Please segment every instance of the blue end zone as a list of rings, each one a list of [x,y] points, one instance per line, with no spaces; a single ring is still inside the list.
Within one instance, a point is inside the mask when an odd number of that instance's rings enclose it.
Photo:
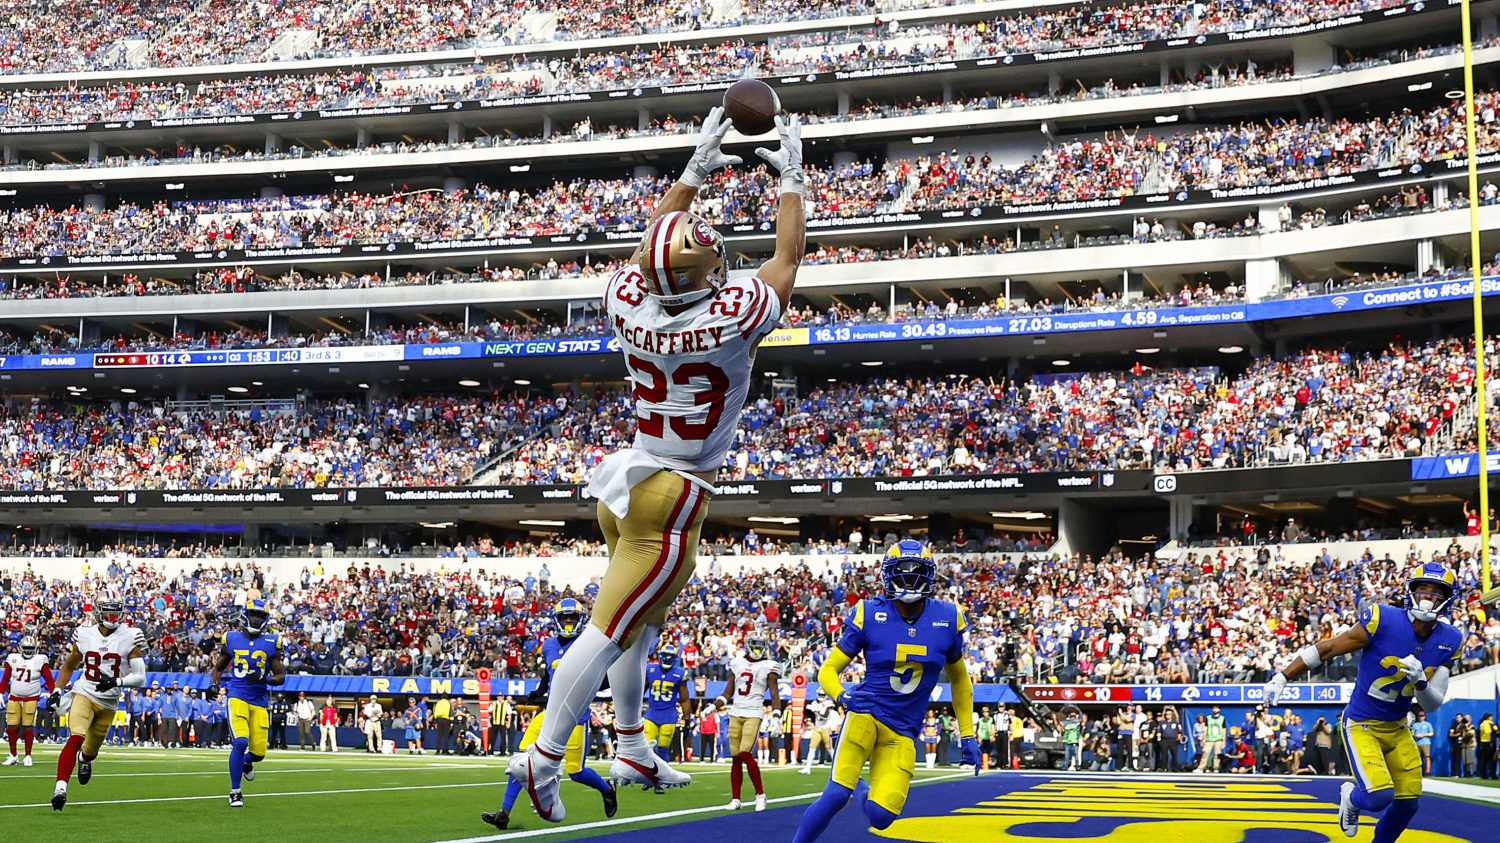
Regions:
[[[1139,776],[1005,772],[914,786],[903,817],[881,835],[868,830],[858,809],[848,807],[834,819],[821,841],[909,841],[913,843],[1038,843],[1042,841],[1097,841],[1169,843],[1327,843],[1344,840],[1336,819],[1340,779],[1231,776]],[[755,814],[745,811],[675,825],[597,837],[615,843],[660,843],[667,828],[674,839],[790,841],[808,801]],[[1463,803],[1427,795],[1409,830],[1400,838],[1405,843],[1483,843],[1497,839],[1494,830],[1500,827],[1500,807]],[[1374,831],[1375,817],[1363,817],[1357,842],[1368,843]]]

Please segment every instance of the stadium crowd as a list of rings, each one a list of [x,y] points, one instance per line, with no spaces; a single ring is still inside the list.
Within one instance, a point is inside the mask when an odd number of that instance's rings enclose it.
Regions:
[[[10,73],[117,69],[128,66],[176,66],[470,48],[550,39],[567,40],[652,33],[879,12],[893,7],[928,7],[949,4],[930,2],[877,3],[835,2],[792,3],[787,0],[747,0],[739,15],[720,20],[703,0],[679,4],[624,3],[619,0],[575,0],[557,10],[555,27],[547,32],[530,32],[520,25],[527,8],[486,0],[467,0],[441,7],[409,0],[367,0],[339,10],[301,0],[278,4],[170,3],[159,6],[96,7],[69,1],[56,5],[21,2],[10,8],[7,24],[28,37],[11,37],[0,43],[0,70]],[[888,64],[1051,51],[1066,47],[1099,46],[1309,23],[1365,11],[1407,5],[1407,0],[1306,0],[1261,8],[1237,3],[1166,3],[1028,11],[971,22],[884,26],[877,20],[875,26],[793,36],[786,41],[823,48],[783,73],[813,71],[863,58]],[[279,37],[310,32],[309,42],[277,50]]]
[[[1413,559],[1378,558],[1348,542],[1304,565],[1283,561],[1275,552],[1217,551],[1151,559],[1114,554],[1099,559],[1033,554],[939,554],[939,592],[964,604],[972,620],[964,661],[974,680],[1115,684],[1260,682],[1305,643],[1343,631],[1368,601],[1396,600]],[[578,592],[556,586],[550,566],[568,565],[566,557],[508,562],[486,538],[471,558],[421,574],[399,559],[352,561],[342,570],[334,560],[314,560],[289,580],[244,563],[207,560],[189,573],[170,577],[156,563],[121,550],[84,562],[79,582],[47,581],[28,569],[0,571],[0,619],[11,636],[36,628],[56,647],[83,616],[97,590],[109,584],[123,593],[128,613],[147,633],[151,668],[171,672],[206,672],[211,646],[249,598],[267,599],[277,626],[290,640],[287,663],[294,674],[467,676],[484,666],[511,677],[536,677],[551,606],[564,596],[595,597],[595,581]],[[843,557],[816,573],[804,563],[760,573],[700,573],[673,608],[664,638],[679,644],[689,678],[727,679],[727,663],[753,629],[769,631],[778,655],[792,670],[815,672],[855,601],[878,591],[878,566]],[[1467,635],[1459,671],[1500,662],[1500,621],[1465,596],[1453,611],[1453,620]],[[1445,557],[1458,571],[1460,595],[1477,596],[1478,561],[1455,541]],[[1352,680],[1356,660],[1333,659],[1314,674],[1315,681]]]
[[[1393,344],[1379,353],[1316,350],[1254,361],[1233,377],[1214,369],[1153,370],[1139,363],[1129,372],[1041,375],[1025,380],[933,375],[805,385],[802,394],[789,394],[769,384],[752,393],[720,476],[723,480],[930,475],[1159,467],[1181,470],[1407,457],[1448,450],[1473,433],[1456,410],[1468,400],[1474,378],[1467,341],[1448,339],[1419,344]],[[473,471],[484,465],[499,483],[582,483],[605,456],[631,442],[633,409],[628,391],[593,383],[550,394],[546,391],[314,402],[288,414],[259,410],[189,412],[133,399],[16,402],[0,413],[0,487],[30,490],[81,488],[226,488],[451,485],[469,482]]]
[[[865,160],[828,167],[808,167],[808,191],[819,218],[852,218],[884,210],[948,210],[1128,196],[1141,190],[1149,175],[1157,192],[1245,187],[1351,173],[1394,164],[1434,161],[1460,154],[1465,145],[1460,105],[1448,105],[1423,112],[1404,111],[1363,121],[1310,119],[1202,128],[1162,139],[1139,130],[1053,143],[1026,161],[1006,165],[982,154],[951,152],[882,161]],[[671,181],[657,177],[578,180],[525,191],[480,185],[447,193],[434,188],[379,194],[354,193],[142,204],[126,202],[111,208],[36,206],[11,210],[0,222],[0,232],[14,257],[456,241],[490,237],[555,235],[590,231],[639,229]],[[763,166],[717,172],[705,185],[695,209],[714,225],[751,224],[768,230],[774,219],[773,182]],[[1500,93],[1489,91],[1479,96],[1479,147],[1484,150],[1500,148],[1494,135]],[[1194,237],[1260,233],[1261,225],[1253,217],[1240,224],[1189,229]]]

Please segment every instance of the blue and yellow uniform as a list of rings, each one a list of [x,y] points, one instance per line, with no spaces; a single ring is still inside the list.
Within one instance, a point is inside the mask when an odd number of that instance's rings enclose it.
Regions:
[[[646,699],[648,704],[644,722],[645,736],[648,742],[659,747],[670,747],[679,718],[679,711],[685,679],[685,667],[673,657],[670,664],[664,665],[660,661],[648,665],[646,675]]]
[[[1422,759],[1406,722],[1417,688],[1401,671],[1399,661],[1412,655],[1420,661],[1429,679],[1443,666],[1451,667],[1459,657],[1463,636],[1456,627],[1438,620],[1427,639],[1418,638],[1407,610],[1392,605],[1371,605],[1358,618],[1370,641],[1363,651],[1351,700],[1344,711],[1341,726],[1351,768],[1359,788],[1369,794],[1393,788],[1395,799],[1415,799],[1422,791]]]
[[[866,665],[865,680],[838,700],[849,711],[834,760],[833,781],[854,790],[865,762],[869,761],[870,800],[898,815],[904,806],[915,763],[915,746],[933,689],[949,664],[962,660],[965,620],[955,604],[928,598],[920,615],[912,622],[902,617],[893,601],[883,597],[861,601],[847,619],[837,648],[851,658],[863,653]]]
[[[932,692],[942,672],[951,684],[953,707],[960,728],[963,764],[980,765],[980,748],[973,732],[973,686],[963,661],[965,622],[962,611],[955,604],[932,598],[937,572],[930,548],[917,540],[900,540],[888,550],[882,565],[883,597],[860,601],[846,620],[838,644],[821,665],[818,677],[821,688],[847,712],[829,784],[803,815],[793,843],[809,843],[819,837],[852,796],[858,798],[869,824],[878,831],[889,827],[903,810],[915,764],[915,747]],[[840,674],[862,652],[865,659],[866,673],[860,685],[846,689],[841,685]],[[868,779],[859,776],[868,761]]]
[[[248,738],[248,751],[254,756],[264,756],[267,748],[269,729],[269,691],[266,681],[272,659],[281,651],[281,639],[278,633],[265,632],[253,637],[242,631],[236,630],[225,633],[224,646],[230,657],[230,669],[226,685],[229,697],[229,717],[233,738]]]
[[[585,709],[568,741],[564,761],[564,772],[570,775],[579,773],[583,768],[584,761],[583,754],[585,742],[585,728],[589,721],[589,711]],[[547,670],[546,688],[550,689],[550,684],[558,664],[576,638],[563,639],[559,637],[551,637],[542,642],[542,651]],[[529,748],[541,732],[545,711],[538,713],[531,721],[523,737],[520,747],[523,751]]]

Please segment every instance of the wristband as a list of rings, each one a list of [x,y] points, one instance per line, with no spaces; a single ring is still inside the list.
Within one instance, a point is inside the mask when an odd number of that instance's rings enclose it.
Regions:
[[[1424,679],[1413,683],[1414,689],[1415,691],[1420,692],[1425,691],[1428,687],[1428,681]]]
[[[780,193],[794,193],[800,196],[805,194],[806,178],[802,167],[790,167],[781,172],[780,187]]]
[[[1321,656],[1319,655],[1316,644],[1310,644],[1299,650],[1297,656],[1301,658],[1308,670],[1313,670],[1320,666],[1322,662]]]

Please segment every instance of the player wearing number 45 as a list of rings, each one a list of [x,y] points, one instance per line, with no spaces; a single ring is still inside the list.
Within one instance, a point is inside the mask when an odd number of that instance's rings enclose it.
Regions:
[[[119,595],[111,590],[96,594],[93,606],[94,624],[80,625],[74,632],[71,649],[61,668],[55,688],[49,698],[49,708],[66,715],[70,737],[59,755],[55,788],[51,803],[55,811],[62,811],[66,801],[68,784],[76,765],[79,785],[86,785],[92,777],[92,764],[112,723],[125,687],[142,688],[146,684],[145,638],[140,629],[123,624],[124,605]],[[79,665],[84,667],[83,674],[65,698],[63,694]]]
[[[693,573],[699,534],[718,470],[735,435],[758,345],[777,325],[790,298],[805,244],[801,132],[795,117],[776,119],[780,148],[755,150],[780,175],[775,252],[754,276],[729,279],[723,238],[704,220],[688,211],[699,189],[714,169],[742,162],[719,149],[730,124],[717,107],[707,116],[699,142],[682,176],[655,207],[635,254],[603,287],[604,306],[632,377],[637,430],[632,447],[615,453],[598,466],[588,492],[599,501],[597,516],[611,556],[589,625],[557,666],[542,732],[529,750],[512,758],[507,772],[524,783],[536,812],[547,821],[562,822],[566,812],[559,795],[559,774],[569,735],[607,674],[617,706],[617,755],[610,772],[616,781],[657,789],[686,786],[692,778],[654,754],[645,737],[640,707],[645,691],[647,659],[670,606]]]
[[[1444,703],[1451,665],[1459,656],[1463,635],[1453,626],[1438,619],[1454,602],[1456,575],[1441,562],[1428,562],[1406,582],[1406,609],[1374,603],[1360,614],[1359,623],[1337,637],[1304,647],[1290,665],[1274,675],[1265,688],[1265,702],[1273,706],[1279,703],[1288,682],[1333,657],[1364,649],[1351,699],[1341,718],[1341,727],[1355,781],[1342,784],[1339,823],[1346,837],[1358,834],[1360,812],[1382,814],[1374,830],[1373,843],[1394,843],[1416,814],[1422,787],[1422,760],[1405,720],[1414,702],[1430,714]]]
[[[980,765],[980,753],[973,726],[973,688],[963,660],[965,617],[955,604],[931,598],[936,573],[931,550],[920,542],[908,539],[891,546],[881,566],[885,597],[860,601],[847,619],[840,639],[819,670],[819,685],[848,712],[835,756],[831,780],[818,800],[806,809],[793,843],[814,841],[854,794],[871,826],[881,831],[895,822],[904,807],[915,765],[915,744],[931,693],[942,670],[951,684],[953,705],[961,735],[962,764]],[[866,659],[865,679],[856,687],[844,689],[838,677],[861,652]],[[868,760],[868,784],[860,775]]]
[[[270,616],[264,599],[249,600],[241,614],[241,629],[227,632],[210,674],[210,682],[216,687],[226,667],[231,670],[228,684],[230,725],[233,738],[229,763],[231,790],[228,803],[232,807],[244,807],[241,781],[254,781],[254,764],[264,759],[267,749],[269,730],[269,686],[280,686],[286,681],[279,634],[268,631]],[[210,696],[217,696],[217,692],[211,689]]]

